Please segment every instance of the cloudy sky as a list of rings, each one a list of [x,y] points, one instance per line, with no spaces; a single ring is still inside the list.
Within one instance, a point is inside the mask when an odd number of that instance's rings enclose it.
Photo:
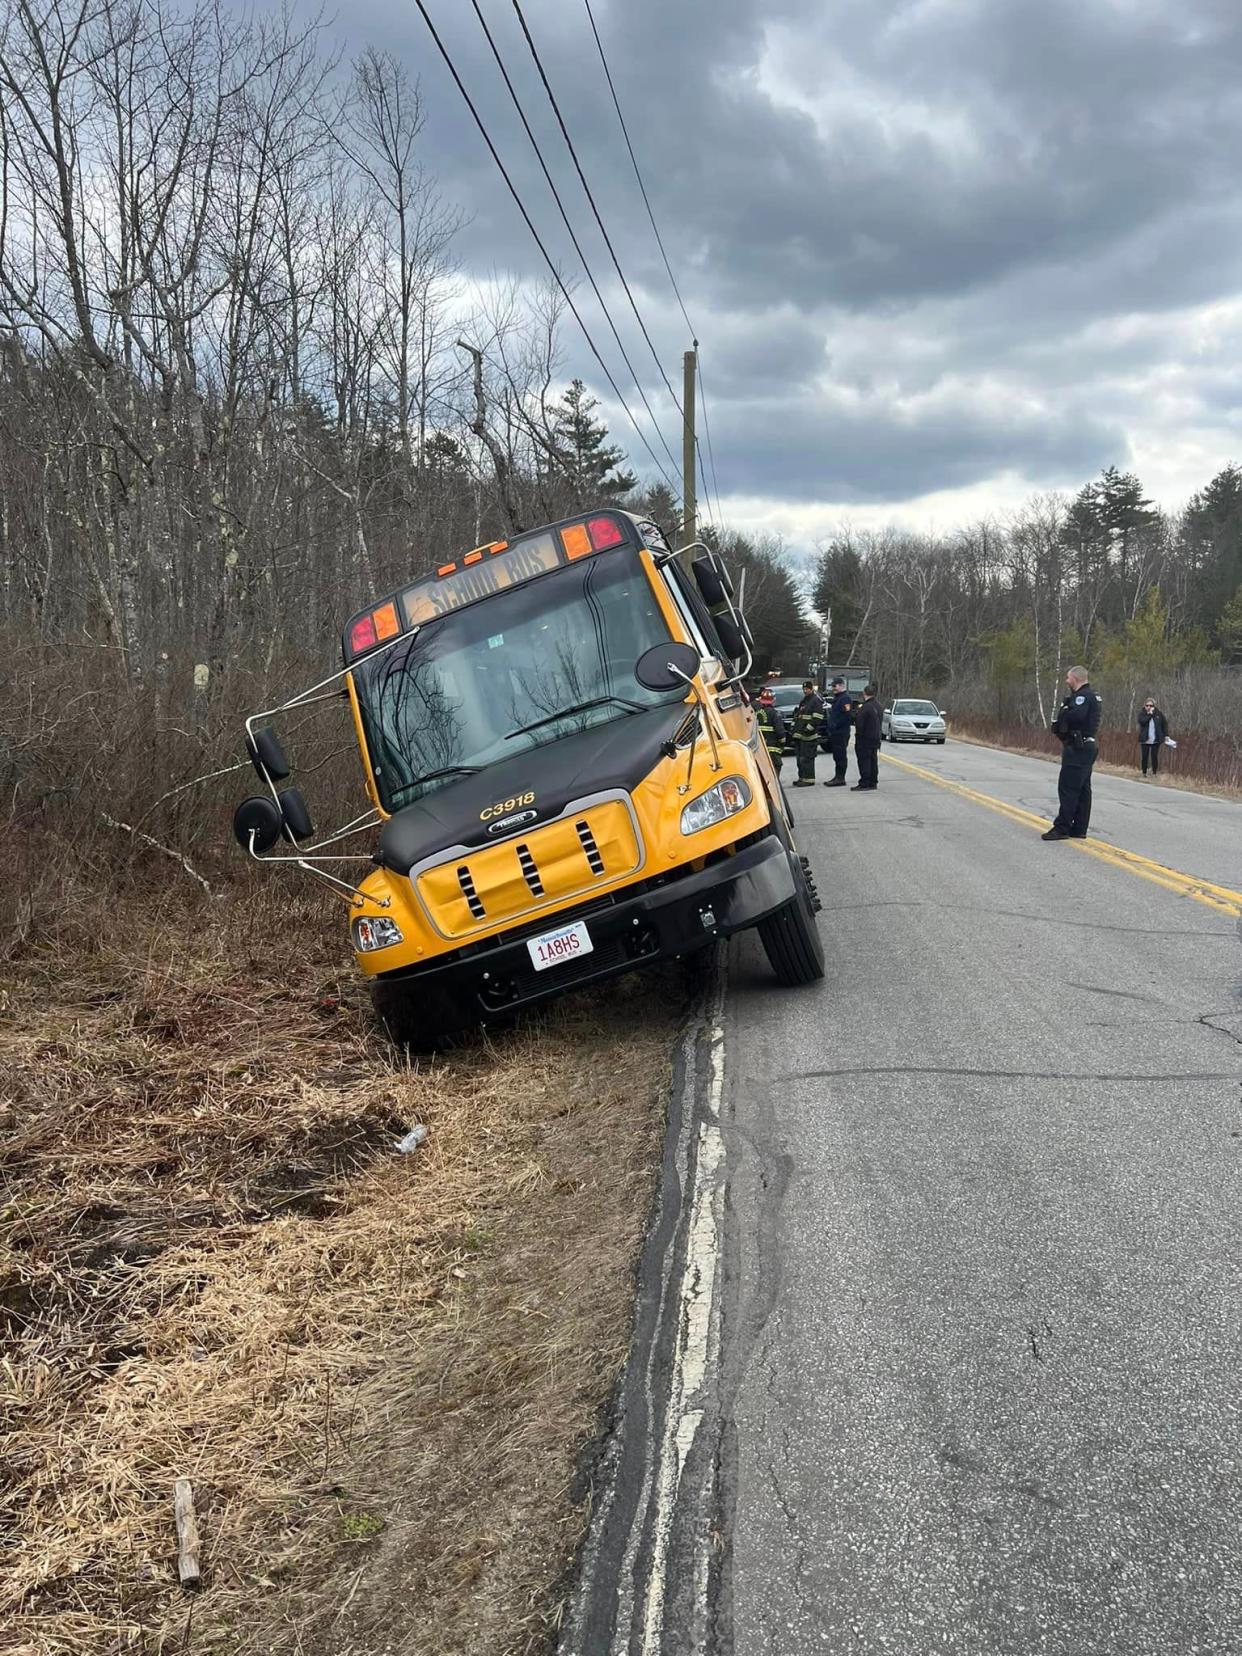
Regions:
[[[700,346],[724,517],[805,547],[843,521],[941,527],[1008,508],[1036,489],[1074,489],[1110,462],[1137,470],[1152,495],[1172,508],[1242,449],[1242,3],[1223,0],[591,0],[640,164]],[[670,378],[677,385],[687,336],[625,154],[582,0],[522,0],[524,10],[612,237]],[[508,269],[534,281],[541,261],[412,3],[356,0],[331,28],[348,52],[366,41],[395,50],[421,80],[427,111],[423,157],[447,196],[472,216],[457,249],[468,273]],[[671,448],[680,456],[678,421],[610,269],[508,0],[481,0]],[[539,228],[569,276],[576,261],[467,0],[425,0]],[[584,315],[629,401],[638,401],[588,291],[579,290]],[[571,322],[565,333],[566,365],[611,399]],[[614,435],[626,441],[625,415],[611,407]]]

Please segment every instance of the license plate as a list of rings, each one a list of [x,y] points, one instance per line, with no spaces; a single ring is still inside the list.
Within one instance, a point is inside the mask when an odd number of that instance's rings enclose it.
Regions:
[[[594,951],[593,946],[586,923],[575,922],[527,941],[528,950],[535,971],[543,971]]]

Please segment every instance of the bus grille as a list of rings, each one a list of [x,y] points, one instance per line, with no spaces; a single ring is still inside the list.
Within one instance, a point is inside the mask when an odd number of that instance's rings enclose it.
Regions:
[[[524,834],[522,838],[487,846],[411,872],[414,886],[430,919],[441,936],[460,940],[516,919],[533,918],[539,911],[589,897],[593,890],[639,872],[645,857],[629,800],[607,799]]]

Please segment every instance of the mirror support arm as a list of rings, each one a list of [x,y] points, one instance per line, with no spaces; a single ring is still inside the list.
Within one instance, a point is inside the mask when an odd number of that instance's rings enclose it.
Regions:
[[[686,682],[694,699],[695,705],[700,711],[700,717],[706,728],[712,752],[712,771],[718,771],[722,768],[718,749],[714,724],[715,710],[709,707],[707,699],[701,695],[698,686],[693,677],[683,672],[674,665],[670,664],[671,671]],[[690,773],[688,768],[686,784],[680,791],[685,792],[689,785]],[[691,767],[693,763],[694,746],[692,741],[690,760]]]

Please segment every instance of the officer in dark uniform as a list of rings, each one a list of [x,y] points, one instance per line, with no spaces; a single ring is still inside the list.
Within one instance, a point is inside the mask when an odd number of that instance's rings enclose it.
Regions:
[[[1041,836],[1046,842],[1087,835],[1092,803],[1091,774],[1098,750],[1096,737],[1102,713],[1100,697],[1090,688],[1086,667],[1074,666],[1065,674],[1069,691],[1050,729],[1062,740],[1062,759],[1058,782],[1059,810],[1051,829]]]
[[[852,791],[875,791],[878,787],[878,756],[881,743],[881,712],[876,699],[878,688],[875,683],[865,686],[862,703],[857,710],[855,722],[855,755],[860,778]]]
[[[813,786],[815,779],[815,758],[823,732],[824,705],[812,681],[804,681],[803,696],[794,713],[792,727],[799,776],[793,785],[797,787]]]
[[[785,726],[783,717],[775,703],[773,691],[767,686],[760,691],[756,712],[757,723],[777,777],[780,776],[785,738]]]
[[[835,776],[823,784],[827,787],[846,787],[848,742],[853,721],[854,701],[846,689],[844,678],[838,676],[832,680],[832,699],[826,714],[826,734],[831,750],[835,768]]]

